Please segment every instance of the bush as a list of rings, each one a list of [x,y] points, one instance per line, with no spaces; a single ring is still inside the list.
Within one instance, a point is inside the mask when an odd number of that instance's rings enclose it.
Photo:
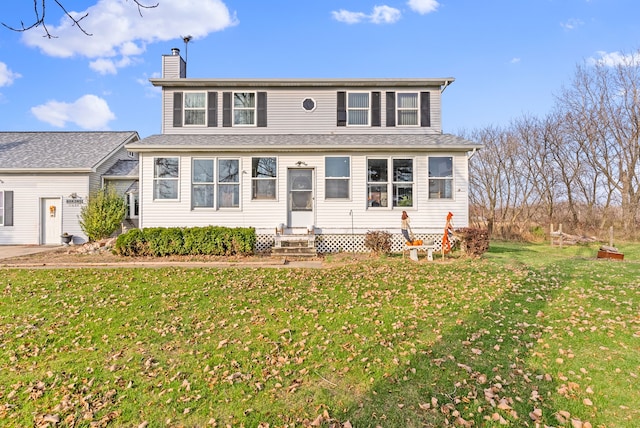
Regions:
[[[471,228],[461,228],[455,230],[454,235],[460,239],[461,243],[461,250],[466,254],[472,256],[479,256],[488,251],[490,242],[488,230],[487,229]]]
[[[365,236],[365,239],[364,243],[365,247],[374,253],[379,254],[386,254],[390,253],[391,247],[391,234],[387,232],[383,231],[368,231]]]
[[[119,236],[115,243],[114,252],[119,255],[128,256],[154,256],[158,257],[174,255],[246,255],[253,254],[256,239],[255,228],[231,228],[212,226],[206,227],[182,228],[158,228],[133,229]]]
[[[110,237],[120,226],[126,214],[126,205],[123,197],[117,193],[115,189],[111,188],[104,188],[90,195],[87,205],[83,206],[80,213],[80,227],[91,242]]]

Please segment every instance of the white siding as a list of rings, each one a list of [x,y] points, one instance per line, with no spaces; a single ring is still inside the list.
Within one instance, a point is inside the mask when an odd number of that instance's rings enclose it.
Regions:
[[[14,199],[13,208],[14,226],[0,226],[0,245],[40,245],[40,220],[42,215],[40,202],[42,198],[60,198],[61,212],[55,214],[60,216],[62,231],[74,235],[74,243],[86,242],[86,238],[81,231],[78,218],[81,208],[69,205],[66,201],[73,192],[86,200],[89,193],[89,179],[87,175],[2,175],[2,190],[12,190]]]
[[[163,108],[162,132],[166,134],[325,134],[329,133],[344,134],[441,134],[441,94],[439,90],[424,88],[420,89],[388,88],[391,92],[430,91],[431,115],[431,127],[386,127],[386,88],[358,88],[358,91],[377,91],[381,93],[381,127],[361,126],[337,126],[337,92],[347,88],[310,88],[304,89],[270,88],[267,92],[267,127],[223,127],[223,106],[222,93],[226,91],[246,92],[255,92],[255,88],[239,88],[229,89],[197,88],[202,91],[218,91],[217,127],[191,126],[173,127],[173,92],[184,92],[164,89],[162,98]],[[310,112],[302,109],[302,103],[305,98],[313,98],[316,103],[316,109]]]
[[[90,179],[90,194],[102,188],[103,187],[102,176],[119,160],[128,160],[137,159],[138,155],[135,153],[133,158],[129,157],[128,151],[124,146],[115,153],[104,162],[97,167],[95,173],[91,174]]]
[[[214,225],[233,227],[253,227],[265,233],[273,231],[279,223],[287,224],[287,168],[295,168],[298,161],[306,162],[305,168],[315,168],[315,225],[321,233],[351,233],[352,224],[356,233],[364,233],[368,230],[383,229],[399,234],[401,207],[371,210],[367,208],[366,175],[366,161],[369,154],[361,153],[351,154],[351,199],[346,201],[325,200],[324,165],[324,154],[310,153],[260,153],[250,155],[225,153],[223,157],[235,157],[240,159],[241,180],[241,200],[239,209],[191,209],[191,158],[196,157],[214,157],[216,154],[196,153],[163,153],[161,157],[180,157],[179,199],[175,201],[153,201],[153,154],[141,154],[141,175],[140,202],[142,209],[140,220],[140,227],[188,227]],[[468,225],[468,194],[467,153],[396,153],[393,157],[414,158],[414,208],[406,209],[410,216],[414,231],[423,233],[443,231],[448,211],[454,213],[454,227],[463,227]],[[277,196],[275,201],[251,201],[251,156],[275,156],[278,161]],[[428,182],[427,161],[428,155],[453,156],[454,168],[454,200],[429,200],[427,194]],[[380,154],[370,153],[376,157],[391,157],[388,153]],[[346,156],[342,153],[325,153],[329,155]]]

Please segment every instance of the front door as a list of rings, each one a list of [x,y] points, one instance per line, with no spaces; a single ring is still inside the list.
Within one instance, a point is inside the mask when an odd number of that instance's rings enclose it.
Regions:
[[[41,201],[41,245],[60,245],[62,232],[61,228],[62,224],[62,217],[61,200],[58,198],[43,198]]]
[[[288,170],[288,226],[293,228],[304,227],[308,227],[314,225],[314,205],[315,201],[314,192],[314,182],[313,169],[293,168]]]

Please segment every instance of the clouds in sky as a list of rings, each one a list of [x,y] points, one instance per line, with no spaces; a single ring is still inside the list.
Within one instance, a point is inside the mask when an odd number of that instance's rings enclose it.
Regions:
[[[342,9],[332,12],[332,15],[335,20],[349,24],[355,24],[363,22],[368,22],[376,24],[391,24],[396,22],[401,19],[402,13],[399,9],[384,5],[382,6],[374,6],[372,12],[368,14],[363,12],[355,12]],[[433,12],[438,8],[439,4],[436,0],[409,0],[407,4],[411,10],[420,14],[425,14]]]
[[[69,123],[74,124],[83,129],[88,130],[104,130],[108,128],[108,123],[116,118],[105,100],[97,96],[89,94],[83,96],[71,103],[52,101],[31,108],[32,114],[38,119],[51,125],[59,128],[63,128]]]
[[[599,58],[589,58],[588,63],[592,65],[601,65],[609,67],[624,66],[640,66],[640,50],[634,53],[628,54],[618,52],[607,52],[601,51],[597,52]]]
[[[22,77],[21,75],[15,72],[11,71],[5,63],[0,62],[0,87],[7,86],[11,85],[15,79]]]
[[[69,11],[70,15],[79,18],[86,14],[86,18],[81,20],[81,26],[93,36],[87,36],[79,30],[67,16],[63,16],[58,24],[50,23],[47,26],[54,39],[45,38],[39,30],[33,30],[23,33],[23,42],[49,56],[66,58],[80,56],[90,59],[90,68],[101,74],[116,74],[118,69],[125,67],[135,62],[135,58],[146,50],[147,44],[156,42],[181,38],[187,30],[194,39],[203,38],[212,32],[219,31],[237,24],[237,18],[231,14],[222,0],[162,0],[160,7],[139,10],[133,2],[127,2],[108,0],[100,0],[93,6],[81,12]]]

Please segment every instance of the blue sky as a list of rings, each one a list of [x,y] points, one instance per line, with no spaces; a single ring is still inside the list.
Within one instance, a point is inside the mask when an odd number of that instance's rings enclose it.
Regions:
[[[158,0],[158,8],[141,10],[142,16],[131,0],[60,0],[72,14],[89,15],[80,22],[91,37],[72,27],[53,0],[47,0],[46,25],[53,38],[46,38],[41,27],[20,34],[0,26],[0,131],[37,131],[134,130],[144,137],[161,132],[161,94],[147,79],[160,76],[161,56],[177,46],[186,56],[182,36],[193,35],[187,51],[188,77],[211,78],[302,78],[348,78],[369,77],[392,78],[456,78],[443,94],[443,129],[448,134],[492,126],[503,126],[527,113],[541,117],[549,113],[563,85],[569,85],[578,65],[602,60],[614,65],[622,56],[637,54],[640,48],[639,0],[288,0]],[[0,9],[0,23],[15,27],[33,22],[33,1],[4,1]]]

